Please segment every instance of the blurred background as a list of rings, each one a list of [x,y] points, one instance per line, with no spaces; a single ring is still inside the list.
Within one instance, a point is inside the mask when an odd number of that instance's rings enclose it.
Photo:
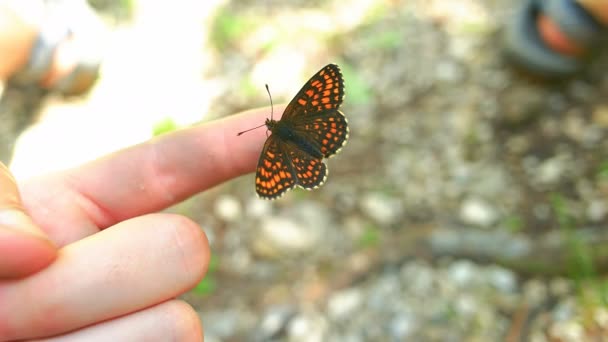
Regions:
[[[604,53],[579,74],[566,80],[546,82],[522,74],[505,61],[501,32],[515,12],[514,0],[440,0],[212,1],[93,0],[89,1],[108,28],[105,56],[99,80],[87,95],[67,99],[52,95],[37,97],[5,87],[0,109],[4,124],[2,158],[20,179],[72,166],[172,130],[270,104],[263,84],[269,84],[275,103],[288,102],[311,75],[330,62],[339,64],[346,83],[346,97],[342,109],[350,123],[350,140],[341,153],[327,162],[331,172],[325,186],[313,192],[294,190],[276,202],[260,201],[255,195],[253,175],[244,176],[196,196],[170,209],[197,220],[210,238],[213,256],[208,276],[184,298],[201,314],[207,341],[601,341],[608,333],[608,284],[604,278],[608,265],[608,142],[608,62]]]

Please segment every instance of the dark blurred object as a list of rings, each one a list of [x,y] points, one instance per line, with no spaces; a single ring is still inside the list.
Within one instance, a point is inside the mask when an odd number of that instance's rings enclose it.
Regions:
[[[522,69],[533,74],[546,78],[562,78],[571,76],[581,71],[606,40],[607,28],[600,23],[574,0],[525,0],[519,8],[505,29],[505,50],[509,59]],[[553,25],[564,40],[574,43],[568,46],[568,51],[558,51],[555,46],[551,46],[541,32],[542,26]]]

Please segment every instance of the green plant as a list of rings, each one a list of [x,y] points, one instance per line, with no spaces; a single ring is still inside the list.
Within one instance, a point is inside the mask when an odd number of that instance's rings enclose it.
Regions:
[[[212,254],[209,262],[209,266],[207,272],[205,276],[195,287],[192,291],[203,296],[208,295],[213,292],[217,288],[216,282],[216,278],[215,280],[214,274],[217,269],[219,262],[218,258],[213,254]]]
[[[175,130],[179,128],[179,127],[173,120],[173,119],[167,117],[154,124],[153,129],[153,135],[156,136],[170,132]]]
[[[595,268],[593,264],[593,257],[591,249],[587,248],[585,243],[575,230],[577,223],[569,208],[566,200],[559,194],[551,194],[550,199],[551,207],[555,215],[556,220],[566,242],[568,250],[568,270],[572,278],[576,280],[580,280],[596,276]]]
[[[555,214],[558,225],[567,243],[567,265],[570,276],[574,281],[577,288],[579,300],[584,307],[594,307],[597,305],[608,305],[608,282],[600,277],[597,272],[595,263],[596,251],[587,244],[575,230],[577,223],[576,219],[572,214],[567,202],[560,194],[552,194],[550,200],[552,209]]]
[[[367,39],[366,40],[366,44],[369,49],[376,50],[391,50],[396,48],[403,43],[403,36],[400,32],[392,30],[386,30],[377,33]]]
[[[600,164],[597,172],[597,176],[600,180],[604,181],[608,181],[608,161],[605,161]]]
[[[380,232],[378,228],[374,225],[368,224],[365,229],[359,237],[358,240],[358,245],[362,248],[370,248],[374,247],[378,245],[380,241]]]
[[[366,104],[370,102],[372,97],[371,90],[369,84],[362,75],[347,63],[343,62],[339,64],[346,86],[347,95],[348,101],[351,105]]]
[[[228,47],[234,45],[238,40],[242,39],[245,35],[253,30],[256,23],[253,17],[248,17],[236,15],[230,12],[229,8],[224,8],[219,11],[215,17],[212,27],[210,38],[211,43],[220,51],[224,50]]]
[[[504,225],[509,231],[514,232],[518,232],[522,230],[524,225],[523,219],[520,216],[516,215],[511,215],[506,217],[504,221]]]

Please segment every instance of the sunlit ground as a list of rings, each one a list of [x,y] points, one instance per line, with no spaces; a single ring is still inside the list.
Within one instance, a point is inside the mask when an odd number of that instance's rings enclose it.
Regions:
[[[205,69],[212,67],[215,56],[209,52],[207,41],[209,21],[220,1],[183,1],[173,2],[141,1],[136,3],[132,23],[109,27],[106,45],[106,56],[100,78],[94,89],[85,98],[74,100],[49,98],[42,112],[42,119],[23,134],[17,143],[11,168],[19,179],[76,165],[104,154],[148,139],[152,136],[155,126],[169,118],[178,125],[187,125],[204,119],[213,110],[210,106],[211,102],[218,93],[218,80],[205,78]]]

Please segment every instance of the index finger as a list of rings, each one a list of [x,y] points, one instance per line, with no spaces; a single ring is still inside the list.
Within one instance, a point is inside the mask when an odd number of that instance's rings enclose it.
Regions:
[[[23,185],[23,198],[34,219],[41,225],[52,230],[62,229],[56,225],[61,221],[64,229],[66,224],[88,219],[97,228],[104,228],[129,218],[165,208],[199,192],[232,178],[253,171],[266,136],[266,129],[258,129],[237,137],[237,132],[262,124],[271,110],[262,108],[159,136],[149,141],[117,152],[77,168],[33,180]],[[86,235],[94,233],[90,230]]]
[[[6,166],[0,162],[0,279],[19,278],[36,272],[50,264],[57,255],[57,250],[42,231],[36,226],[23,210],[18,188],[12,175]]]

